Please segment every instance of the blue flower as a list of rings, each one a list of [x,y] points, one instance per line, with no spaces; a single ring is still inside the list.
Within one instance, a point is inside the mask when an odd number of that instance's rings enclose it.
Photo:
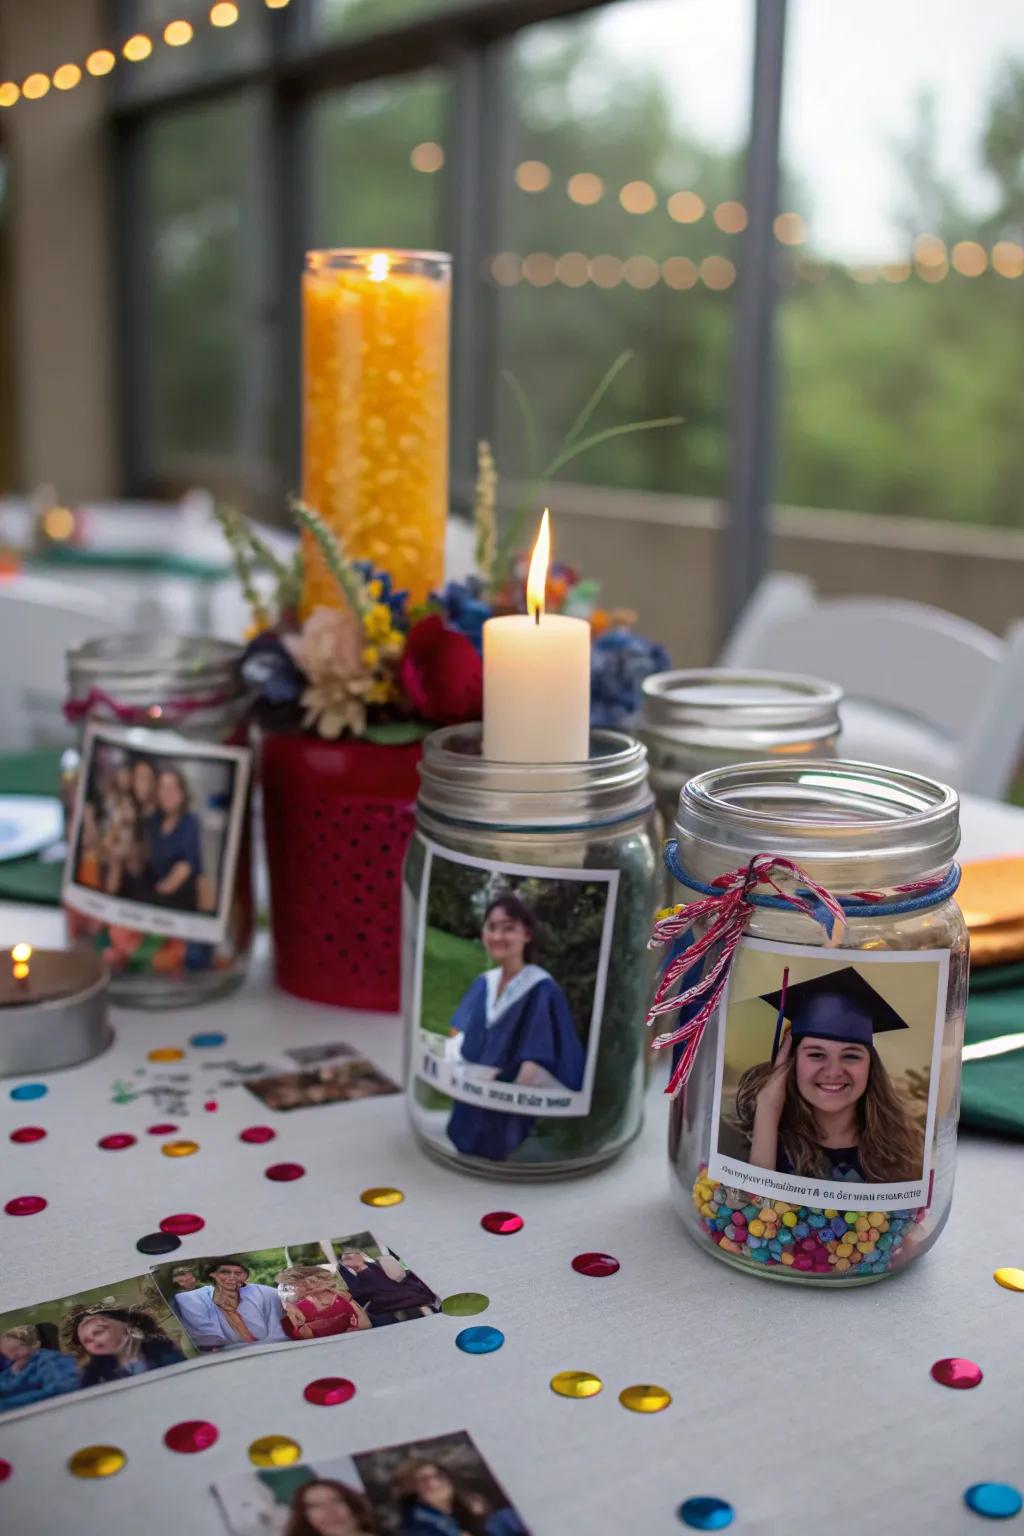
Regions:
[[[306,685],[306,680],[284,647],[279,636],[272,631],[264,631],[255,637],[247,646],[242,659],[242,674],[246,683],[264,704],[276,708],[297,704],[299,697]]]
[[[353,561],[352,566],[368,586],[372,581],[379,584],[379,596],[376,600],[389,606],[391,612],[393,625],[404,630],[407,628],[407,604],[409,595],[407,590],[394,591],[391,575],[387,571],[375,568],[370,561]]]
[[[466,635],[478,651],[482,651],[482,631],[484,622],[492,616],[492,605],[484,595],[484,584],[480,577],[470,576],[463,582],[449,581],[442,592],[433,595],[433,601],[438,604],[448,625]]]
[[[625,629],[606,630],[593,640],[591,654],[591,724],[600,727],[627,728],[633,724],[642,706],[642,683],[646,677],[669,668],[671,663],[667,652],[663,646]]]

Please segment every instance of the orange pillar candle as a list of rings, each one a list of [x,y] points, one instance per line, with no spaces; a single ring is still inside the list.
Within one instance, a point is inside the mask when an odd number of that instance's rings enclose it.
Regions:
[[[409,589],[411,603],[420,602],[443,584],[445,527],[448,507],[448,461],[450,258],[442,254],[391,251],[335,250],[307,252],[303,284],[303,499],[329,526],[350,558],[365,559],[390,573],[397,589]],[[337,588],[307,534],[303,611],[341,603]]]

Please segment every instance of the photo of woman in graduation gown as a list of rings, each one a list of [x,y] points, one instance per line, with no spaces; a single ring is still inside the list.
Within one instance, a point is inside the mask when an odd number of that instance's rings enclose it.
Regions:
[[[772,1059],[748,1069],[739,1080],[736,1096],[736,1118],[750,1145],[745,1160],[752,1165],[788,1174],[865,1183],[907,1183],[922,1179],[924,1171],[923,1133],[901,1102],[873,1041],[876,1034],[909,1026],[852,965],[762,997],[778,1012]]]
[[[492,899],[485,913],[481,939],[493,967],[473,981],[449,1021],[460,1062],[469,1069],[465,1075],[529,1088],[550,1087],[579,1091],[584,1083],[585,1052],[564,991],[549,973],[533,961],[536,925],[530,909],[512,893],[500,893]],[[503,1162],[519,1147],[536,1124],[536,1116],[457,1102],[451,1112],[446,1132],[457,1149],[464,1154]]]

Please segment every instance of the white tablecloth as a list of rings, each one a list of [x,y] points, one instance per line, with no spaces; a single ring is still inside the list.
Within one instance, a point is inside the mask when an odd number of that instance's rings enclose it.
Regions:
[[[467,1428],[536,1536],[657,1536],[681,1529],[674,1510],[690,1494],[715,1494],[735,1504],[737,1533],[968,1536],[979,1522],[961,1503],[964,1487],[981,1480],[1024,1482],[1020,1417],[1024,1298],[992,1283],[997,1265],[1024,1265],[1019,1146],[965,1136],[952,1219],[935,1252],[895,1281],[840,1293],[788,1287],[735,1273],[704,1254],[682,1233],[665,1196],[665,1106],[654,1085],[644,1136],[611,1169],[585,1179],[542,1187],[461,1177],[433,1164],[411,1144],[400,1096],[273,1116],[241,1087],[220,1093],[216,1114],[195,1106],[180,1130],[202,1144],[197,1156],[169,1160],[144,1127],[158,1117],[138,1103],[114,1107],[110,1089],[158,1046],[184,1046],[195,1030],[225,1030],[228,1054],[247,1062],[290,1045],[345,1039],[397,1073],[400,1051],[399,1021],[305,1005],[272,991],[262,962],[241,994],[206,1009],[157,1015],[116,1012],[117,1043],[92,1064],[50,1077],[46,1099],[16,1104],[0,1089],[0,1206],[14,1194],[44,1194],[48,1210],[31,1218],[0,1217],[0,1311],[111,1281],[148,1267],[133,1245],[169,1212],[197,1211],[207,1223],[173,1258],[250,1249],[370,1227],[441,1294],[478,1289],[491,1297],[490,1310],[472,1321],[497,1325],[507,1337],[500,1352],[474,1358],[453,1345],[461,1320],[444,1316],[300,1349],[245,1355],[90,1399],[86,1394],[0,1429],[0,1453],[15,1469],[0,1489],[0,1529],[12,1536],[209,1536],[224,1531],[209,1483],[249,1469],[245,1449],[257,1435],[289,1434],[316,1458]],[[1024,852],[1024,814],[971,801],[965,807],[965,855]],[[79,1481],[64,1466],[75,1449],[98,1442],[122,1447],[129,1464],[111,1480]],[[0,940],[53,941],[61,920],[45,909],[0,908]],[[163,1431],[183,1419],[211,1419],[221,1434],[212,1450],[186,1457],[164,1448]],[[929,1378],[932,1362],[950,1354],[978,1360],[986,1380],[973,1392],[947,1391]],[[355,1380],[358,1395],[342,1407],[316,1408],[302,1399],[305,1382],[332,1373]],[[675,1401],[660,1415],[636,1415],[619,1406],[618,1391],[640,1381],[665,1385]],[[547,1384],[562,1369],[589,1369],[604,1379],[603,1393],[583,1402],[556,1397]],[[569,1268],[574,1253],[598,1249],[617,1255],[623,1267],[610,1279],[587,1279]],[[517,1236],[493,1237],[479,1227],[490,1209],[517,1209],[526,1225]],[[406,1202],[378,1212],[359,1203],[360,1190],[379,1183],[399,1186]],[[293,1184],[267,1182],[262,1169],[277,1160],[303,1163],[308,1175]],[[242,1126],[272,1119],[279,1137],[264,1147],[239,1142]],[[7,1132],[25,1122],[47,1127],[45,1141],[11,1147]],[[114,1154],[95,1145],[111,1131],[136,1132],[138,1145]],[[205,1053],[186,1051],[197,1076]]]

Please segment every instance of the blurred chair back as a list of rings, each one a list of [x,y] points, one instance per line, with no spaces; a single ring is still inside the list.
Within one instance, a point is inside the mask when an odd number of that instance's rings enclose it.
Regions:
[[[1004,640],[958,616],[916,602],[863,598],[817,598],[809,581],[783,572],[763,582],[723,650],[721,665],[812,673],[843,687],[841,755],[920,771],[950,782],[959,790],[1000,798],[1012,783],[1024,742],[1024,623],[1015,624]]]
[[[67,690],[65,660],[67,651],[98,635],[114,632],[121,627],[114,620],[110,606],[97,596],[78,590],[69,584],[19,575],[0,580],[0,656],[4,659],[0,675],[0,751],[7,752],[74,744],[76,732],[62,717]]]

